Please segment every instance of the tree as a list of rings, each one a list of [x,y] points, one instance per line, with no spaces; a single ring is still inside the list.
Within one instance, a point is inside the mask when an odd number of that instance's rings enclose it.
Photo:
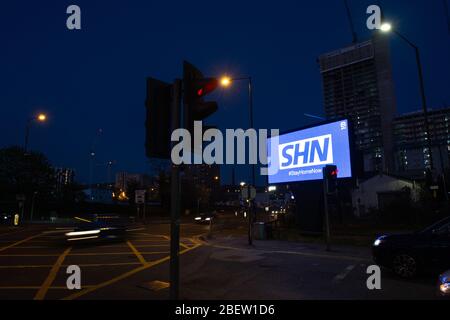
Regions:
[[[40,198],[53,198],[54,194],[55,180],[54,171],[45,155],[39,152],[30,151],[26,152],[22,147],[13,146],[11,147],[0,149],[0,198],[4,201],[15,201],[18,194],[24,194],[29,201],[35,191],[39,192]]]

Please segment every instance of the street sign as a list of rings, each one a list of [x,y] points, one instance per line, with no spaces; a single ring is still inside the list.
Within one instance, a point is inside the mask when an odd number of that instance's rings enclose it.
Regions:
[[[136,190],[135,193],[135,203],[138,204],[144,204],[145,202],[145,196],[146,190]]]

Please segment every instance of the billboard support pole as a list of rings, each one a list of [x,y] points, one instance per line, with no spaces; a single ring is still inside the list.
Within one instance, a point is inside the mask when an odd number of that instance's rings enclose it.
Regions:
[[[323,170],[323,185],[324,205],[324,223],[325,235],[326,247],[326,251],[331,251],[330,240],[330,227],[329,218],[328,197],[328,184],[329,182],[326,176],[325,171],[325,167]]]

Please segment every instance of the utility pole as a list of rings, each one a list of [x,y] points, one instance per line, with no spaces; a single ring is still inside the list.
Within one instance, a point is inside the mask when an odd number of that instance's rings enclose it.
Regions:
[[[172,164],[171,171],[171,223],[170,234],[171,232],[170,241],[170,300],[179,300],[179,250],[180,228],[180,184],[179,177],[180,179],[179,165]],[[172,115],[171,132],[181,127],[180,126],[181,95],[182,89],[182,80],[176,79],[173,85],[172,100],[171,111]],[[171,142],[172,148],[175,146],[175,142]]]

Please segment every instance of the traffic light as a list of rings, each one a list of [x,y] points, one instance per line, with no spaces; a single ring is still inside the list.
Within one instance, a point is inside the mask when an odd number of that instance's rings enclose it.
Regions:
[[[147,95],[145,104],[146,106],[146,120],[145,124],[146,128],[146,139],[145,144],[147,157],[152,157],[166,159],[170,159],[171,115],[172,85],[166,83],[156,79],[151,78],[147,78]]]
[[[327,191],[328,194],[335,193],[337,189],[338,170],[337,166],[333,165],[327,165],[323,170],[323,175],[326,183]]]
[[[184,101],[184,128],[193,133],[193,127],[194,121],[200,121],[208,117],[217,111],[218,107],[217,102],[205,102],[203,97],[214,91],[218,85],[218,80],[215,78],[205,78],[201,72],[194,66],[190,63],[184,60],[183,69]]]

